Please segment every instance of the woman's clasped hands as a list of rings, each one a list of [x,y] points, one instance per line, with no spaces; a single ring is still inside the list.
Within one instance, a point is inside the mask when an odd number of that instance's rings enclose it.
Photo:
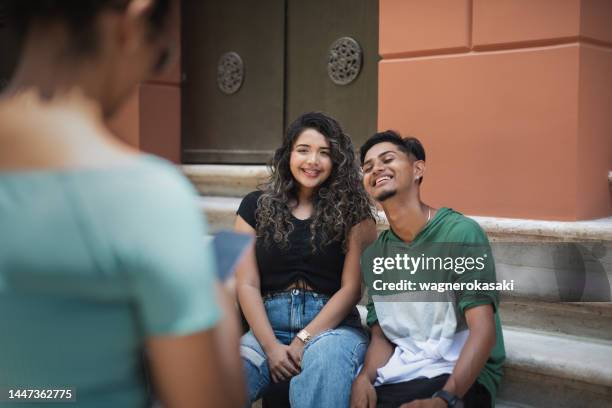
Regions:
[[[296,337],[295,338],[290,345],[285,345],[279,342],[274,343],[268,352],[266,349],[266,354],[268,358],[268,362],[271,378],[276,383],[283,381],[288,380],[301,372],[301,364],[304,347],[304,343]]]

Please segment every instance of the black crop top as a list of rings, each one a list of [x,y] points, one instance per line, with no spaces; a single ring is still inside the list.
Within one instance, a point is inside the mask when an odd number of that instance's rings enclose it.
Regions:
[[[310,241],[310,219],[302,220],[292,216],[291,222],[294,226],[294,230],[289,236],[289,248],[282,250],[274,241],[267,248],[262,237],[257,237],[256,242],[256,256],[260,277],[260,285],[262,294],[283,290],[298,280],[303,280],[317,292],[330,295],[336,292],[340,287],[345,255],[342,249],[342,241],[334,241],[320,249],[317,244],[317,250],[313,253]],[[256,230],[256,216],[257,202],[262,193],[261,191],[254,191],[245,196],[236,212],[250,225]]]

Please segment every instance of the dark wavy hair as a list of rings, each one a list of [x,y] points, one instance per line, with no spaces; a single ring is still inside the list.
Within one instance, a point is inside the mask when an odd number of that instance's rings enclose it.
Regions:
[[[307,129],[313,129],[324,135],[329,143],[332,166],[331,174],[313,195],[313,213],[310,227],[311,237],[311,245],[313,252],[334,241],[342,241],[343,251],[347,250],[348,235],[352,226],[366,219],[374,219],[373,206],[362,184],[361,177],[352,142],[336,120],[320,112],[311,112],[299,116],[288,128],[282,144],[276,151],[270,164],[270,179],[259,187],[263,192],[258,200],[258,208],[256,212],[257,236],[264,238],[264,244],[269,246],[273,242],[286,250],[289,246],[288,236],[294,228],[291,222],[291,212],[290,203],[297,202],[299,186],[290,170],[290,158],[296,139]],[[314,243],[320,239],[319,247]]]
[[[389,142],[395,145],[412,160],[419,160],[426,161],[426,156],[424,148],[419,140],[414,137],[402,137],[397,131],[391,130],[388,130],[376,133],[369,138],[360,148],[360,159],[362,166],[367,153],[374,145],[385,142]],[[420,185],[423,180],[423,175],[419,179],[418,184]]]

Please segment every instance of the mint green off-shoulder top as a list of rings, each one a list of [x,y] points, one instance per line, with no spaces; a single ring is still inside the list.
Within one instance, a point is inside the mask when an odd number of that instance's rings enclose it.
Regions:
[[[209,328],[217,322],[220,314],[214,294],[215,266],[212,249],[204,245],[205,221],[195,205],[195,193],[189,183],[172,164],[152,156],[142,155],[127,164],[108,169],[97,169],[0,172],[0,391],[6,394],[8,388],[76,389],[76,402],[66,406],[134,407],[147,405],[148,394],[143,365],[143,343],[150,336],[185,335]],[[0,397],[0,406],[11,405],[5,397]]]

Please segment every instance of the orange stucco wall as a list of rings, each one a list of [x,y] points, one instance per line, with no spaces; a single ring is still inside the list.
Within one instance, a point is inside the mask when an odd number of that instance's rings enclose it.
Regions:
[[[611,215],[611,197],[607,171],[612,170],[612,59],[612,1],[598,0],[380,0],[380,30],[379,103],[378,126],[381,130],[391,128],[423,140],[428,156],[428,166],[423,189],[423,199],[436,206],[450,206],[467,214],[571,221]]]

